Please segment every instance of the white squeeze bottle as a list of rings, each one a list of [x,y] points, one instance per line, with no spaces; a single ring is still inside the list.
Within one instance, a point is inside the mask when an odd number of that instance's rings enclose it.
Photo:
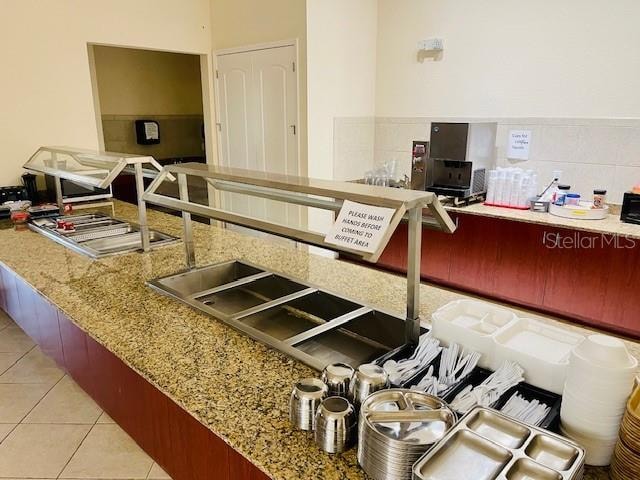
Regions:
[[[490,170],[489,175],[487,191],[485,203],[492,204],[496,204],[496,191],[498,179],[498,170]]]

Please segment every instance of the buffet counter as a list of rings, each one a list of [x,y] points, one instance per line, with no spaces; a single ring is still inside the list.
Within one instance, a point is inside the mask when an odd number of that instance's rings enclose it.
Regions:
[[[300,378],[317,375],[313,370],[244,336],[224,324],[152,291],[144,282],[184,269],[184,252],[181,244],[161,248],[147,254],[132,254],[93,261],[28,230],[17,231],[6,223],[0,231],[0,265],[2,272],[2,305],[40,344],[86,389],[175,480],[191,478],[254,479],[364,479],[353,449],[341,455],[330,456],[321,452],[307,434],[292,429],[288,420],[288,402],[292,385]],[[242,259],[303,280],[366,303],[400,313],[406,308],[406,280],[399,276],[337,260],[333,260],[208,225],[196,224],[194,230],[198,266],[234,259]],[[420,314],[427,320],[434,310],[451,301],[467,297],[457,292],[422,284]],[[181,219],[155,211],[149,211],[149,225],[174,235],[181,235]],[[56,310],[60,337],[47,336],[46,314],[37,306],[39,301]],[[135,207],[116,201],[116,217],[135,218]],[[584,333],[582,328],[528,312],[528,316]],[[608,479],[605,469],[587,469],[584,479]],[[102,369],[87,376],[81,360],[84,356]],[[640,357],[640,345],[629,340],[628,347],[633,354]],[[29,311],[40,312],[39,326],[34,326]],[[81,339],[80,348],[72,347],[75,339]],[[141,392],[133,402],[129,392]],[[216,447],[210,448],[212,437]]]

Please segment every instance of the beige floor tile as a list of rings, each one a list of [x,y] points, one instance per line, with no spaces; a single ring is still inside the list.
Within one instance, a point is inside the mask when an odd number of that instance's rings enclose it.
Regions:
[[[149,474],[147,478],[150,480],[171,480],[171,478],[158,464],[154,462],[154,463]]]
[[[22,422],[26,423],[87,424],[94,424],[102,412],[99,406],[69,377],[66,376],[56,384],[36,406]]]
[[[25,416],[34,408],[47,393],[50,387],[44,384],[0,384],[0,423],[20,423]]]
[[[146,479],[152,465],[153,461],[118,425],[99,424],[94,426],[59,477],[64,478],[121,479]]]
[[[40,383],[52,386],[60,380],[64,376],[64,372],[56,366],[55,362],[41,352],[38,347],[32,350],[4,373],[0,377],[0,383]]]
[[[0,352],[5,353],[26,353],[34,347],[35,343],[17,326],[9,326],[0,331]]]
[[[4,311],[0,309],[0,330],[1,330],[9,326],[12,326],[16,324],[13,321]]]
[[[15,428],[16,424],[8,424],[0,423],[0,441],[1,443],[11,431]]]
[[[87,425],[27,425],[23,424],[17,426],[0,445],[0,477],[33,478],[56,478],[60,473],[74,453],[91,427]]]
[[[25,353],[19,352],[13,352],[9,353],[5,352],[6,353],[0,353],[0,374],[4,373],[8,369],[16,363]],[[2,335],[1,331],[0,335]]]
[[[104,412],[103,412],[101,416],[98,419],[96,423],[99,424],[115,424],[115,421],[108,415]]]

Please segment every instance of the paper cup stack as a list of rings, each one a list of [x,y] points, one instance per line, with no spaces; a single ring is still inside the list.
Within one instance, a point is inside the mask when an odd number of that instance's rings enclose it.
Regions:
[[[583,446],[586,450],[586,464],[596,466],[609,465],[618,437],[621,420],[626,408],[626,403],[632,389],[638,363],[637,359],[630,355],[622,341],[606,335],[591,335],[571,352],[561,408],[561,433]]]
[[[620,431],[620,437],[616,445],[611,467],[611,478],[615,480],[637,480],[640,469],[640,387],[637,386],[628,403]]]

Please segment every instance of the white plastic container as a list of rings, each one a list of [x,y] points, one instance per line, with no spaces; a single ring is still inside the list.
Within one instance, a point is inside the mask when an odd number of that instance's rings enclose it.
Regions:
[[[530,319],[523,318],[495,335],[496,348],[491,368],[495,370],[506,360],[516,361],[525,371],[525,380],[533,385],[558,394],[562,394],[565,382],[571,350],[585,340],[585,336],[555,327]]]
[[[465,299],[451,302],[432,314],[432,335],[441,341],[444,346],[448,346],[453,342],[460,344],[464,347],[478,352],[482,354],[479,365],[489,369],[494,363],[493,359],[496,345],[494,339],[494,335],[518,321],[517,315],[510,310],[498,307],[486,302]]]
[[[496,191],[498,179],[498,171],[492,169],[489,173],[488,186],[487,188],[486,203],[491,204],[495,204],[496,200]]]
[[[609,207],[604,205],[604,208],[592,208],[592,202],[581,201],[579,205],[575,206],[566,205],[562,206],[551,204],[549,208],[549,213],[556,216],[566,218],[588,220],[601,220],[606,218],[609,214]]]

